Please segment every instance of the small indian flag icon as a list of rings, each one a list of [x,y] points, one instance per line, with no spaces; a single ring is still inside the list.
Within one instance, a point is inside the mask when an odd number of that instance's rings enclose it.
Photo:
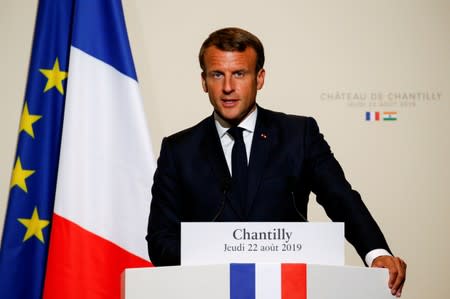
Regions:
[[[391,112],[383,112],[383,120],[386,121],[396,121],[397,119],[397,112],[389,111]]]

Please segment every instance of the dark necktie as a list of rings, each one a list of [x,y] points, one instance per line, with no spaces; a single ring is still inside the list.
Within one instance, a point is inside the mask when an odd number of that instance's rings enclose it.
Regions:
[[[234,139],[234,144],[232,150],[232,191],[241,204],[242,209],[245,211],[247,202],[248,174],[248,167],[246,150],[245,145],[243,138],[243,128],[237,127],[231,127],[228,131]]]

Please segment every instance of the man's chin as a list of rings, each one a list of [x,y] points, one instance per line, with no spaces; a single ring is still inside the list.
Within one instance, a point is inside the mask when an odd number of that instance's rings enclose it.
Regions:
[[[239,114],[235,113],[231,113],[231,111],[223,111],[215,110],[216,114],[224,121],[232,126],[238,125],[242,119]]]
[[[236,126],[246,118],[256,107],[256,105],[246,113],[244,115],[241,110],[240,112],[238,109],[221,109],[221,111],[215,109],[215,111],[221,118],[232,126]]]

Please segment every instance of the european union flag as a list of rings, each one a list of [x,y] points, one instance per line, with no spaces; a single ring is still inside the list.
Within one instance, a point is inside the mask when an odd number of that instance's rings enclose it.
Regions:
[[[70,47],[72,15],[74,0],[40,0],[38,8],[28,80],[20,123],[17,149],[11,178],[9,199],[0,253],[0,288],[3,298],[41,298],[44,282],[47,255],[52,218],[60,148],[66,84]]]

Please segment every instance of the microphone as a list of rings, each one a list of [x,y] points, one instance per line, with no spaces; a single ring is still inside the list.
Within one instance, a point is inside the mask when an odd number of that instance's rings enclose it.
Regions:
[[[298,181],[297,177],[293,176],[289,176],[287,177],[288,189],[290,193],[294,208],[297,213],[300,217],[303,222],[309,222],[305,216],[299,211],[297,207],[295,195],[294,191],[296,186],[297,181]]]
[[[223,212],[225,207],[225,204],[228,199],[228,193],[231,188],[231,179],[227,177],[226,177],[222,179],[221,184],[221,190],[223,194],[222,198],[221,205],[218,211],[212,219],[211,221],[213,222],[217,222],[216,221]]]

